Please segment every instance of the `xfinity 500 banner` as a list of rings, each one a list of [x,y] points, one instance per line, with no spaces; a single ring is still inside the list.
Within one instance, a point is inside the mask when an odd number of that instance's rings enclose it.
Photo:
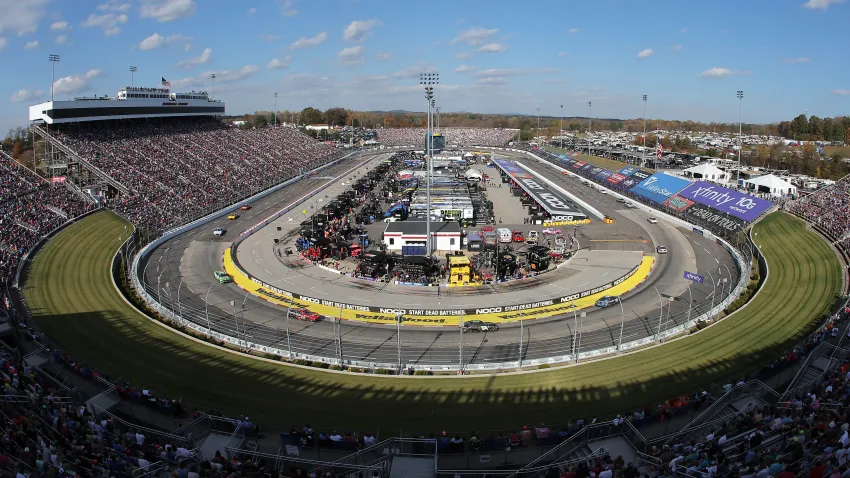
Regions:
[[[646,198],[658,203],[662,203],[692,183],[688,182],[690,181],[662,173],[656,173],[642,181],[632,189],[632,192]]]
[[[754,197],[747,194],[702,181],[697,181],[678,193],[678,195],[721,212],[726,213],[746,221],[753,221],[774,205],[769,201]]]

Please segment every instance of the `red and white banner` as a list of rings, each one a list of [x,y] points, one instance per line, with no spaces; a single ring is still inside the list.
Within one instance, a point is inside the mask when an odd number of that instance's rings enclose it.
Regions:
[[[62,183],[66,181],[66,176],[58,176],[51,178],[51,182],[55,184],[56,183]]]
[[[662,157],[662,139],[659,137],[657,137],[657,145],[656,156],[659,161]]]

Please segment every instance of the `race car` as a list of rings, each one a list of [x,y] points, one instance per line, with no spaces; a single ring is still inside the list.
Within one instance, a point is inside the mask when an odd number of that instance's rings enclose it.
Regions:
[[[657,224],[658,222],[658,221],[656,217],[650,217],[646,220],[651,224]]]
[[[541,232],[545,235],[561,235],[562,231],[559,229],[548,228],[544,228]]]
[[[305,308],[298,308],[293,310],[294,315],[297,320],[307,321],[312,322],[316,322],[320,320],[321,316]]]
[[[230,275],[223,271],[215,271],[214,276],[217,281],[222,284],[229,283],[233,282],[233,278]]]
[[[239,215],[235,213],[232,213],[228,215],[228,220],[235,220],[239,218]]]
[[[498,324],[476,320],[472,320],[464,323],[462,327],[462,332],[481,332],[498,331],[499,327]]]
[[[666,247],[667,246],[660,245],[658,246],[657,246],[656,250],[658,254],[666,254],[668,251]]]
[[[214,236],[217,237],[223,236],[225,232],[225,229],[218,227],[220,228],[216,228],[213,232]]]
[[[611,305],[618,303],[620,299],[616,296],[604,296],[598,300],[595,304],[596,306],[601,308],[605,308]]]
[[[525,241],[525,237],[524,237],[522,232],[517,230],[518,231],[512,231],[512,242],[520,242],[520,243]]]
[[[251,209],[251,205],[247,204],[241,206],[240,210],[245,211],[249,210]]]

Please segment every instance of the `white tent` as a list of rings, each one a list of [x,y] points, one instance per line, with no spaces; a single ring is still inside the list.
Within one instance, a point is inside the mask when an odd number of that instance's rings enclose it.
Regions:
[[[744,187],[755,192],[767,193],[773,196],[797,195],[797,188],[792,184],[779,177],[772,174],[767,174],[743,181]]]
[[[690,178],[706,180],[716,182],[727,182],[730,178],[730,174],[708,163],[703,163],[696,166],[683,170],[683,175]]]

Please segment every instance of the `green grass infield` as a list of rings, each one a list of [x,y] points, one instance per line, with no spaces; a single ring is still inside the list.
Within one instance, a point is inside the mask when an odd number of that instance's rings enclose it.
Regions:
[[[655,348],[613,359],[536,373],[479,377],[423,377],[405,378],[333,373],[292,367],[238,356],[181,337],[147,319],[126,304],[111,285],[110,262],[127,223],[111,212],[102,212],[73,225],[50,241],[34,259],[24,293],[36,321],[61,349],[114,377],[122,377],[167,396],[180,397],[190,404],[279,423],[380,431],[387,436],[398,432],[461,431],[514,427],[519,424],[565,422],[570,418],[604,416],[692,392],[709,383],[723,383],[776,357],[790,342],[797,341],[826,310],[841,286],[841,269],[835,254],[819,236],[805,229],[803,222],[784,213],[774,213],[756,225],[757,237],[771,270],[762,292],[741,312],[698,334]]]

